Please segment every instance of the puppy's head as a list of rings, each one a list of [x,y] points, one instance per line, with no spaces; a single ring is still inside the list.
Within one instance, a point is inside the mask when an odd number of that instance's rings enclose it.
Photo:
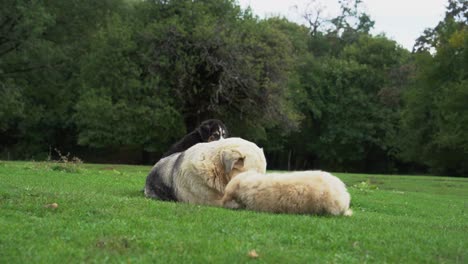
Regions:
[[[224,169],[225,175],[229,175],[228,179],[234,177],[233,173],[237,174],[243,171],[244,166],[244,162],[246,157],[239,152],[235,150],[224,150],[221,155],[221,161],[224,166]]]
[[[211,119],[203,121],[197,129],[197,130],[203,141],[204,142],[209,142],[218,140],[223,138],[227,138],[228,136],[228,132],[226,127],[220,120],[214,119]]]
[[[228,150],[224,150],[221,154],[221,161],[224,167],[224,171],[228,181],[243,172],[250,171],[254,171],[260,173],[266,173],[266,161],[264,157],[263,149],[258,149],[258,151],[254,151],[250,150],[246,151],[242,149],[230,149]]]

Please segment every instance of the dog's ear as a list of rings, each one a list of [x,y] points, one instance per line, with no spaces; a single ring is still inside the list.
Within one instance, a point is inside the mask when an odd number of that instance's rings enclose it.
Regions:
[[[198,132],[203,141],[204,142],[208,142],[211,135],[211,124],[206,123],[201,125],[197,128],[197,130]]]
[[[239,152],[230,150],[224,150],[221,155],[221,162],[222,162],[224,166],[225,174],[230,174],[233,169],[236,168],[242,168],[244,165],[244,161],[245,157],[240,154]]]

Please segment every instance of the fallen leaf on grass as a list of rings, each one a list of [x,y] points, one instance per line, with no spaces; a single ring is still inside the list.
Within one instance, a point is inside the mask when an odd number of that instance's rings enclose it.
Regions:
[[[58,204],[56,203],[50,203],[52,204],[48,204],[43,207],[55,209],[58,208]]]
[[[249,257],[252,258],[258,258],[259,256],[255,250],[251,250],[248,254]]]

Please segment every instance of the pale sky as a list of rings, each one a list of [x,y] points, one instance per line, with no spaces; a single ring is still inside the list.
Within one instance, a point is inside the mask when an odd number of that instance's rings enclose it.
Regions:
[[[407,49],[411,50],[417,37],[419,37],[425,28],[433,28],[444,16],[447,0],[363,0],[362,6],[365,12],[370,15],[375,22],[374,28],[371,34],[378,34],[384,32],[386,36],[394,40]],[[304,23],[304,19],[300,16],[305,10],[310,0],[237,0],[242,8],[250,6],[255,14],[262,18],[278,15],[285,17],[292,21],[299,23]],[[338,0],[314,0],[326,8],[324,10],[325,17],[335,17],[339,12]]]

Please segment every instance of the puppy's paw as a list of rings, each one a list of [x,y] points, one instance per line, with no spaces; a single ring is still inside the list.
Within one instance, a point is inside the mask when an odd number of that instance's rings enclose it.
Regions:
[[[225,202],[223,206],[226,208],[233,209],[240,209],[241,207],[241,205],[234,200],[229,201]]]

